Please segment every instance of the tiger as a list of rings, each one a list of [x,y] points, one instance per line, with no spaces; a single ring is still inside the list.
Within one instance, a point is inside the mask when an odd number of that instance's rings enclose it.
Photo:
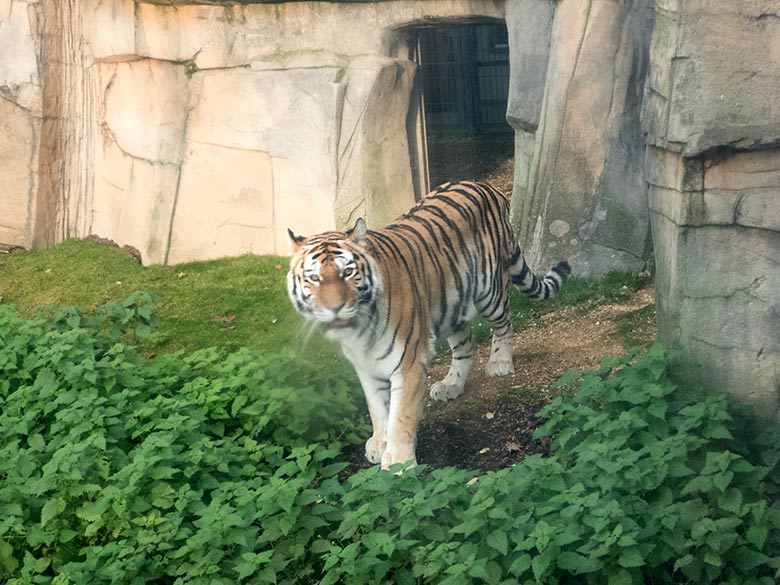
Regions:
[[[509,214],[510,200],[503,192],[484,182],[445,182],[420,199],[414,207],[383,228],[370,231],[362,217],[347,231],[330,231],[306,237],[287,229],[293,251],[286,283],[294,310],[323,329],[327,338],[337,341],[354,368],[365,395],[373,430],[364,447],[367,460],[386,469],[395,464],[416,465],[417,428],[424,404],[427,367],[434,353],[434,340],[445,337],[451,349],[451,362],[447,376],[431,385],[429,395],[434,401],[450,401],[464,392],[466,378],[477,353],[469,324],[478,313],[485,317],[492,330],[491,355],[484,369],[486,376],[503,376],[514,372],[512,326],[507,289],[510,281],[531,299],[553,299],[572,270],[566,261],[559,262],[541,280],[531,271],[512,232]]]

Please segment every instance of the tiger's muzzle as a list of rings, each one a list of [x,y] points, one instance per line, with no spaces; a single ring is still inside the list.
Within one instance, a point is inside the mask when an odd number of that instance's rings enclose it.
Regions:
[[[322,323],[324,327],[328,330],[333,330],[353,328],[357,325],[357,317],[352,317],[350,318],[336,318],[329,322]]]

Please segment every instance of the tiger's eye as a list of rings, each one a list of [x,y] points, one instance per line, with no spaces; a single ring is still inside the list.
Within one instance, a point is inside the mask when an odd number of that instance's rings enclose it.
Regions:
[[[345,268],[342,274],[342,278],[347,278],[351,276],[355,273],[355,269],[352,267],[348,267],[346,268]]]
[[[314,283],[318,283],[320,282],[320,278],[319,275],[315,274],[310,274],[307,279]]]

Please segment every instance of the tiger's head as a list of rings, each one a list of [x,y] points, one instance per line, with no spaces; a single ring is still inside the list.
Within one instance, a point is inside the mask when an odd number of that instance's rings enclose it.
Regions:
[[[331,337],[339,332],[357,329],[382,286],[380,274],[370,254],[365,221],[360,217],[352,229],[345,232],[331,231],[307,237],[300,236],[287,229],[294,252],[287,277],[288,293],[293,306],[304,317],[321,325]]]

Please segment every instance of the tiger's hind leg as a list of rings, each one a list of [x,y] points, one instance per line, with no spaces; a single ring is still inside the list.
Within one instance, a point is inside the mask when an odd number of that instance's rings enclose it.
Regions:
[[[507,290],[505,285],[503,293],[497,301],[484,307],[478,307],[481,313],[488,321],[493,332],[490,357],[485,367],[485,375],[489,377],[497,377],[507,375],[514,372],[513,359],[514,342]]]
[[[434,383],[431,387],[430,396],[433,400],[444,401],[454,399],[463,393],[467,376],[475,357],[476,349],[472,340],[470,325],[466,325],[463,329],[447,338],[452,351],[452,361],[448,373],[443,380]]]

